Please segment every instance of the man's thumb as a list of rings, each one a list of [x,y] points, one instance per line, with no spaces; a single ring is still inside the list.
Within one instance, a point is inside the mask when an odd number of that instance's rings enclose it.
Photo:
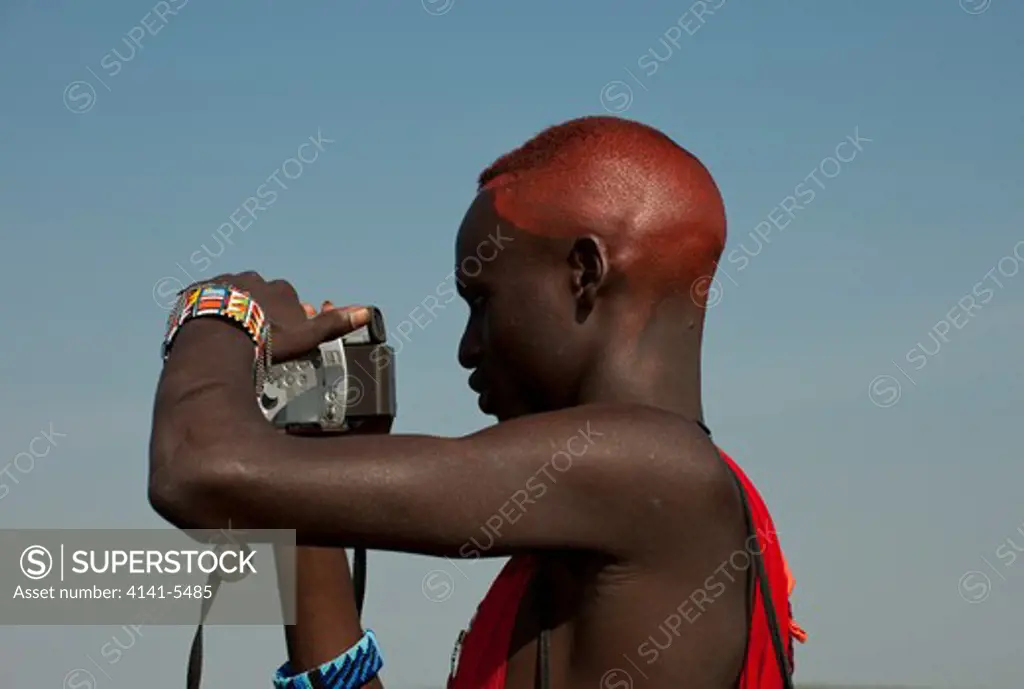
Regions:
[[[352,307],[344,309],[334,309],[325,311],[308,318],[305,322],[274,332],[271,345],[272,361],[282,362],[306,355],[316,349],[320,344],[336,339],[356,330],[370,322],[372,315],[371,311],[364,307]]]
[[[308,320],[305,325],[310,329],[309,335],[315,342],[315,346],[348,334],[368,324],[372,316],[371,310],[364,307],[351,307],[351,308],[327,310]]]

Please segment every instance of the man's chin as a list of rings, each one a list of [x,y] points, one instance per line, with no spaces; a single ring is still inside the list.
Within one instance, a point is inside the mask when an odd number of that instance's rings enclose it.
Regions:
[[[510,420],[525,415],[524,412],[515,411],[512,405],[507,404],[502,400],[487,392],[481,394],[478,400],[478,404],[480,411],[486,415],[494,418],[499,422]]]
[[[494,417],[498,422],[508,421],[528,416],[536,412],[519,409],[514,409],[507,407],[502,407],[500,408],[492,409],[486,413],[490,416]]]

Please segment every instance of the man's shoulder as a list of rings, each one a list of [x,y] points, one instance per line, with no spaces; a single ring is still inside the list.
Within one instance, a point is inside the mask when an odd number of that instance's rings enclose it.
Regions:
[[[581,471],[576,486],[604,508],[610,519],[607,527],[609,540],[622,560],[659,568],[669,567],[678,574],[719,562],[742,542],[744,531],[741,492],[731,468],[700,423],[660,409],[637,406],[589,405],[557,412],[557,424],[565,432],[577,427],[589,429],[593,449],[572,464]]]
[[[653,504],[698,510],[705,514],[709,507],[731,509],[737,506],[735,477],[729,463],[724,459],[705,430],[698,422],[661,409],[636,405],[583,405],[559,412],[559,425],[584,428],[590,442],[602,446],[596,455],[609,471],[619,475],[624,490],[640,494],[639,499],[649,495]]]

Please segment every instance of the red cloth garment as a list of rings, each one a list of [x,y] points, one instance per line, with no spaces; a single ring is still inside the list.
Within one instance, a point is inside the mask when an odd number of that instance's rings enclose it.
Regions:
[[[478,608],[469,628],[461,634],[452,657],[452,673],[449,677],[448,689],[504,689],[507,671],[507,659],[518,610],[535,569],[536,561],[532,556],[521,555],[511,558],[496,579]],[[720,451],[722,458],[739,479],[745,491],[770,587],[781,639],[792,668],[793,662],[793,640],[804,642],[807,634],[792,620],[789,598],[794,583],[782,552],[772,520],[763,500],[751,482],[730,457]],[[746,658],[737,689],[781,689],[783,685],[774,650],[764,606],[764,594],[759,586],[755,586],[753,616],[751,621]],[[750,541],[748,548],[753,551],[754,544]]]
[[[532,556],[520,555],[510,559],[491,586],[473,618],[468,629],[461,634],[452,657],[452,673],[449,678],[448,689],[504,689],[507,670],[507,659],[519,607],[535,569],[535,561]]]
[[[794,663],[793,641],[806,642],[806,634],[792,619],[789,596],[795,584],[781,549],[773,521],[763,500],[751,481],[734,461],[719,449],[721,456],[740,481],[745,492],[764,565],[781,640],[791,669]],[[747,654],[738,686],[739,689],[780,689],[783,685],[781,671],[777,662],[764,606],[765,593],[758,584],[754,590],[753,613],[749,631]],[[750,542],[747,549],[753,551],[755,546]]]

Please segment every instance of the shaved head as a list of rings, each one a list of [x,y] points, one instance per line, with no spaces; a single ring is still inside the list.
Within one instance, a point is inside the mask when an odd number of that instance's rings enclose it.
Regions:
[[[691,418],[700,418],[700,349],[706,306],[706,292],[692,289],[713,274],[724,247],[726,227],[722,198],[708,171],[696,158],[659,131],[636,122],[612,117],[585,117],[549,128],[496,161],[479,176],[477,193],[460,225],[455,249],[459,291],[469,307],[469,316],[459,349],[459,362],[472,372],[470,386],[479,392],[481,409],[502,419],[594,402],[613,402],[661,406]]]
[[[604,243],[611,271],[625,277],[631,289],[657,296],[688,294],[694,281],[713,274],[726,242],[725,209],[717,186],[702,162],[658,130],[631,120],[603,116],[580,118],[546,129],[517,149],[502,156],[479,176],[479,191],[491,192],[496,212],[523,232],[556,239],[592,235]]]

